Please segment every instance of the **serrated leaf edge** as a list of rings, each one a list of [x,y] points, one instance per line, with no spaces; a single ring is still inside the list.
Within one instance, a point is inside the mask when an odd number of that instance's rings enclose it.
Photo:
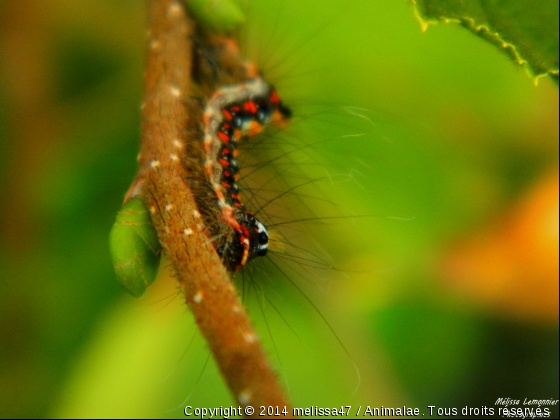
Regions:
[[[559,76],[559,70],[557,69],[549,70],[548,72],[540,74],[536,74],[529,62],[520,55],[515,45],[503,40],[497,32],[492,32],[486,25],[475,25],[474,19],[466,17],[461,19],[451,18],[441,16],[436,19],[427,18],[422,16],[419,10],[416,0],[410,0],[413,4],[414,14],[420,23],[422,31],[425,32],[430,25],[436,25],[442,21],[445,23],[455,23],[462,24],[464,21],[469,22],[473,30],[480,31],[485,31],[487,35],[494,37],[499,41],[503,48],[510,48],[513,52],[519,65],[523,67],[527,75],[533,82],[536,87],[540,79],[552,75]]]

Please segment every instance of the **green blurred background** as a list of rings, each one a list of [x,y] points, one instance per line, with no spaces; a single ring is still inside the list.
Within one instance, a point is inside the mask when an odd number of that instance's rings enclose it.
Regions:
[[[497,398],[528,399],[559,398],[558,277],[558,87],[548,79],[536,86],[507,56],[457,25],[437,25],[423,33],[410,4],[404,1],[285,0],[249,2],[242,46],[293,109],[297,123],[272,139],[259,153],[288,144],[310,146],[291,156],[290,173],[313,179],[330,176],[309,186],[296,198],[318,217],[343,215],[339,223],[302,223],[302,245],[321,252],[337,269],[315,269],[276,259],[285,276],[269,261],[260,262],[239,277],[251,316],[295,407],[414,406],[428,417],[428,407],[493,407]],[[0,417],[182,417],[181,405],[216,407],[234,404],[171,278],[164,274],[141,300],[134,300],[116,283],[108,251],[108,232],[136,169],[145,36],[145,3],[137,0],[23,0],[0,2],[0,203]]]

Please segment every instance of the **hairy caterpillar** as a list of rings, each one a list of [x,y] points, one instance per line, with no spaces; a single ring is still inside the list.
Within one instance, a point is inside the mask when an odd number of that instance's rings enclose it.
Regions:
[[[244,137],[251,137],[257,134],[267,125],[285,123],[292,113],[282,104],[276,90],[257,74],[252,65],[238,62],[238,51],[234,41],[226,37],[201,33],[197,42],[198,57],[193,62],[193,79],[198,85],[192,95],[200,95],[199,101],[204,104],[203,127],[193,129],[194,135],[188,148],[189,153],[174,154],[173,161],[181,160],[189,175],[185,180],[195,193],[195,199],[208,227],[216,249],[228,271],[235,272],[255,257],[266,255],[268,248],[268,233],[265,226],[241,203],[240,191],[237,184],[239,169],[236,158],[238,154],[237,145]],[[140,168],[139,175],[127,193],[124,206],[112,230],[110,241],[117,278],[132,295],[139,297],[154,280],[157,264],[154,260],[159,248],[155,232],[150,226],[148,212],[137,197],[142,194],[145,169]],[[242,81],[223,87],[220,82],[225,80]],[[209,94],[216,85],[219,90]]]
[[[300,268],[301,273],[310,280],[312,273],[304,273],[309,270],[330,268],[331,264],[316,257],[318,247],[309,253],[310,235],[291,227],[322,221],[321,217],[313,216],[313,210],[306,208],[303,197],[306,197],[305,185],[313,187],[318,177],[312,177],[304,171],[299,175],[299,180],[295,182],[294,174],[299,173],[299,164],[291,158],[298,159],[297,152],[310,147],[315,142],[319,144],[341,137],[334,134],[316,141],[317,136],[306,139],[300,134],[295,138],[299,144],[291,139],[277,137],[266,134],[263,138],[243,143],[248,147],[243,160],[250,163],[241,165],[248,176],[242,181],[253,184],[253,196],[248,194],[247,208],[254,212],[257,217],[274,221],[274,226],[281,229],[289,225],[291,232],[280,233],[280,243],[283,248],[292,247],[289,253],[281,249],[279,255]],[[208,147],[200,147],[200,155],[190,157],[182,157],[185,165],[192,169],[192,175],[188,180],[193,188],[198,191],[196,195],[201,212],[206,219],[216,221],[208,224],[212,233],[212,238],[220,250],[220,240],[224,243],[222,255],[230,255],[229,266],[231,272],[249,260],[250,247],[243,243],[243,233],[240,228],[243,224],[232,213],[224,213],[223,208],[235,203],[230,191],[234,189],[226,187],[221,183],[236,178],[226,174],[226,180],[222,181],[222,176],[227,163],[231,165],[230,159],[220,159],[212,151],[213,146],[222,144],[225,140],[220,138],[220,142],[207,142]],[[218,92],[230,89],[239,90],[241,84],[228,82],[222,83],[221,76],[216,77],[221,83],[213,83],[218,87],[204,91],[204,77],[211,78],[213,71],[219,73],[223,72],[223,66],[215,66],[215,60],[209,59],[214,52],[202,46],[200,50],[201,64],[211,70],[198,72],[202,92],[197,96],[202,98],[201,105],[205,106],[204,98],[210,98]],[[210,165],[200,165],[204,161],[216,163],[220,173],[212,178]],[[275,157],[265,157],[265,149],[272,147],[278,151]],[[269,165],[278,163],[276,172],[272,172],[263,179],[262,174],[267,173]],[[220,127],[209,129],[199,130],[214,133],[220,132]],[[245,225],[255,225],[254,220],[244,220]],[[199,173],[203,173],[209,178],[202,181]],[[276,141],[287,139],[284,147]],[[223,112],[226,107],[222,105],[215,108]],[[292,281],[293,274],[282,274]],[[232,244],[236,246],[236,250],[229,252],[226,248],[233,249]],[[250,129],[246,129],[246,134],[252,134]],[[234,149],[228,149],[229,154],[233,154]],[[210,119],[203,126],[208,128]],[[331,175],[324,179],[335,179]],[[223,132],[228,139],[232,137]],[[319,266],[310,268],[310,264]],[[256,184],[253,182],[256,173]],[[313,120],[308,115],[307,120]],[[286,151],[286,146],[292,149]],[[319,162],[316,167],[322,167]],[[219,199],[221,191],[223,198]],[[224,233],[229,230],[232,234]],[[232,187],[233,182],[227,184]],[[239,198],[234,200],[240,203]],[[329,203],[328,198],[324,202]]]
[[[289,109],[283,106],[276,91],[259,76],[241,84],[224,87],[215,93],[206,106],[204,117],[205,132],[204,141],[206,155],[205,166],[209,182],[217,197],[215,203],[221,209],[222,215],[221,219],[234,231],[229,234],[221,232],[213,232],[217,242],[217,250],[229,271],[235,271],[243,266],[254,257],[266,255],[268,248],[268,233],[266,228],[254,215],[249,212],[241,202],[240,191],[237,184],[239,169],[236,158],[238,154],[237,145],[242,137],[255,135],[266,125],[286,120],[290,115]],[[210,220],[210,226],[218,225]]]

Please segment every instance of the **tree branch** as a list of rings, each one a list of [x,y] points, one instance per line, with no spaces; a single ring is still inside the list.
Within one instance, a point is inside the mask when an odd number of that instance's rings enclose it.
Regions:
[[[255,407],[257,416],[259,406],[287,406],[287,400],[267,359],[228,274],[209,237],[191,191],[187,184],[187,162],[203,139],[198,138],[203,110],[199,101],[191,99],[192,83],[190,76],[193,63],[193,37],[195,25],[182,4],[177,0],[149,0],[150,23],[142,116],[142,140],[138,175],[128,195],[142,197],[150,210],[163,250],[172,266],[184,295],[230,389],[239,404],[244,407],[248,405]]]

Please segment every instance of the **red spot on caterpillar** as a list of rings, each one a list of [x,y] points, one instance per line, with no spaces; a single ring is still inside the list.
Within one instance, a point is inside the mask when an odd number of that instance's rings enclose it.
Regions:
[[[276,91],[277,90],[272,90],[270,94],[270,102],[276,105],[278,105],[280,102],[279,96],[278,95]]]
[[[218,134],[219,138],[226,143],[229,143],[230,139],[228,135],[220,131]]]
[[[221,183],[224,188],[230,189],[231,187],[231,185],[225,182],[223,182]]]
[[[223,109],[222,112],[224,116],[227,120],[232,120],[232,115],[227,109]],[[205,121],[205,125],[207,126],[207,124]]]
[[[230,167],[230,163],[226,160],[220,158],[219,161],[222,166]]]
[[[223,150],[222,148],[222,152],[224,155],[228,155],[230,154],[230,150],[228,148],[224,148]]]
[[[247,101],[246,103],[245,101],[244,108],[245,110],[252,114],[256,114],[257,110],[255,103],[252,101]]]

